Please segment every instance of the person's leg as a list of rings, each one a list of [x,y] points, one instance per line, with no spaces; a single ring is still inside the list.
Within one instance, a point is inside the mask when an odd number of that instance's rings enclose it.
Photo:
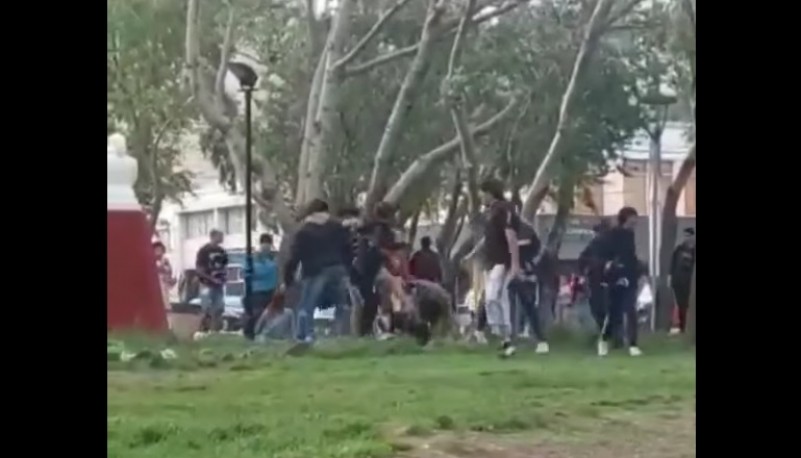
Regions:
[[[599,331],[603,328],[605,316],[606,316],[606,306],[607,292],[605,287],[599,282],[592,282],[590,285],[590,292],[589,301],[590,311]]]
[[[302,280],[301,291],[301,296],[297,307],[296,322],[296,339],[301,342],[311,342],[314,337],[314,313],[323,291],[324,283],[324,277],[320,274]]]
[[[623,315],[623,294],[624,288],[614,287],[609,289],[608,303],[607,312],[602,329],[601,336],[598,346],[598,355],[605,356],[608,352],[609,344],[617,334],[622,325]]]
[[[223,316],[225,309],[223,286],[216,286],[209,288],[209,300],[210,306],[209,310],[211,331],[218,332],[222,330],[223,326]]]
[[[676,282],[672,285],[673,289],[679,316],[679,328],[681,332],[684,332],[686,324],[687,311],[689,307],[689,296],[690,290],[689,285],[685,285],[683,282]]]
[[[536,353],[547,353],[549,350],[547,340],[542,330],[537,303],[537,294],[538,286],[536,282],[523,280],[511,280],[509,287],[510,296],[515,297],[523,315],[528,322],[530,331],[533,335],[537,344]]]
[[[637,302],[637,287],[626,287],[622,293],[622,304],[626,322],[627,339],[629,347],[629,351],[632,356],[639,356],[641,353],[638,346],[638,337],[639,325],[636,302]]]
[[[487,272],[485,281],[486,289],[485,305],[487,317],[487,324],[491,333],[497,336],[502,336],[503,331],[502,328],[504,324],[504,312],[502,303],[503,299],[503,292],[505,280],[505,267],[502,265],[496,265]]]

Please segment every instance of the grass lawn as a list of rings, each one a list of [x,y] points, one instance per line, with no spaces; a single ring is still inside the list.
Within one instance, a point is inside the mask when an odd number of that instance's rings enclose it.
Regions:
[[[300,358],[284,357],[265,349],[246,352],[242,342],[202,342],[177,348],[179,359],[166,364],[108,363],[108,456],[112,458],[144,457],[309,458],[405,457],[410,458],[445,458],[632,457],[661,458],[695,456],[695,354],[675,343],[653,342],[642,345],[647,355],[634,359],[622,354],[599,360],[590,349],[571,346],[543,357],[524,350],[511,360],[500,360],[489,350],[453,346],[424,350],[406,342],[331,342]]]

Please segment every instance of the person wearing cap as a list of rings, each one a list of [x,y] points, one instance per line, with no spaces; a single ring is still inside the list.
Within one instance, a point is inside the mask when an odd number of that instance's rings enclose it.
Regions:
[[[221,331],[223,323],[223,315],[225,310],[224,293],[224,287],[227,276],[228,254],[222,246],[224,236],[222,232],[215,229],[210,232],[210,240],[198,250],[195,263],[196,273],[201,284],[201,304],[209,322],[208,325],[211,331]]]
[[[680,332],[684,332],[686,324],[687,313],[689,306],[692,273],[695,262],[695,232],[694,228],[688,228],[683,231],[685,238],[674,250],[671,263],[671,286],[673,290],[678,310],[679,326]]]

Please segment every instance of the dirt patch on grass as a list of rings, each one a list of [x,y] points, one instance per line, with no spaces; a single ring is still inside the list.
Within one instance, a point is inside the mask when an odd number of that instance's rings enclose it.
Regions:
[[[583,427],[579,434],[545,434],[537,432],[511,435],[495,435],[484,433],[467,433],[463,434],[445,433],[403,442],[406,451],[399,454],[399,458],[626,458],[630,457],[645,458],[691,458],[696,456],[695,413],[686,412],[681,414],[664,414],[646,418],[636,415],[625,415],[614,418],[601,418],[594,428]]]

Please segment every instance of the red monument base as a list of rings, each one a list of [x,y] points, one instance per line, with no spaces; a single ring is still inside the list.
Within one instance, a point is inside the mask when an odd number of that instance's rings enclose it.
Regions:
[[[158,333],[167,331],[168,327],[165,308],[156,269],[155,259],[151,244],[152,233],[146,215],[141,211],[112,210],[107,211],[107,330],[147,331]]]

